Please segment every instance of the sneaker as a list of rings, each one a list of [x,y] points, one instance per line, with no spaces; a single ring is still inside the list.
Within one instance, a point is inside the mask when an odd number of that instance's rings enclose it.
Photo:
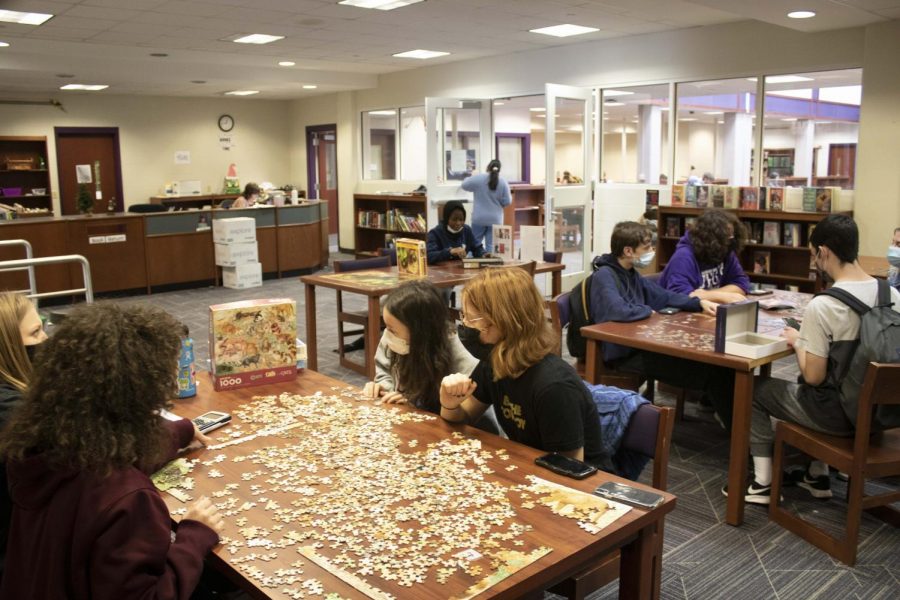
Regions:
[[[841,471],[837,471],[836,478],[841,481],[845,482],[849,482],[850,476],[849,478],[849,474]]]
[[[744,498],[745,502],[753,504],[764,505],[769,505],[771,496],[771,485],[761,485],[754,480],[747,487]],[[727,485],[722,487],[722,492],[724,496],[728,496]]]
[[[830,485],[830,476],[824,475],[814,477],[808,473],[808,469],[798,469],[787,474],[786,480],[789,480],[791,485],[795,485],[808,491],[814,497],[820,499],[827,499],[832,497],[832,493]]]

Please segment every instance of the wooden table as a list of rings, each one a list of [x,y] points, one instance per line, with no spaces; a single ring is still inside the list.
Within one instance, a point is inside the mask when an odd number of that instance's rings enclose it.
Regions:
[[[628,323],[610,322],[583,327],[580,331],[587,342],[585,380],[597,384],[602,366],[602,342],[609,342],[629,347],[732,369],[735,373],[732,429],[728,481],[728,490],[740,490],[727,496],[726,523],[737,526],[743,523],[744,501],[748,464],[750,422],[754,383],[754,370],[760,366],[762,374],[769,374],[773,361],[793,354],[792,348],[770,356],[753,359],[713,351],[716,318],[698,313],[681,313],[667,316],[654,312],[648,319]],[[775,290],[774,296],[795,303],[798,308],[774,312],[760,311],[758,332],[778,335],[784,326],[782,317],[790,316],[801,319],[806,305],[812,296],[808,294]]]
[[[380,324],[381,310],[379,299],[390,292],[408,279],[400,276],[396,266],[376,269],[337,274],[320,274],[301,276],[301,281],[305,284],[307,364],[311,370],[317,369],[316,306],[315,290],[316,286],[368,296],[368,324]],[[478,269],[464,269],[457,261],[428,266],[426,279],[438,287],[449,288],[463,284],[478,273]],[[379,327],[368,326],[366,330],[365,351],[366,376],[372,380],[375,375],[374,354],[381,336]],[[536,266],[535,274],[550,273],[552,277],[552,292],[554,297],[561,292],[561,275],[565,266],[561,263],[538,262]]]
[[[633,508],[594,535],[581,530],[574,520],[555,515],[541,503],[529,510],[517,510],[513,521],[534,528],[517,536],[524,541],[521,551],[547,546],[551,551],[520,571],[488,588],[477,598],[542,598],[544,589],[596,563],[611,552],[620,549],[620,598],[650,598],[655,592],[651,574],[657,548],[656,529],[675,505],[675,497],[664,493],[664,503],[651,510]],[[460,442],[452,437],[455,432],[463,433],[463,439],[480,439],[482,453],[506,450],[510,458],[501,465],[485,478],[507,487],[525,483],[528,474],[588,493],[605,481],[626,481],[603,471],[579,482],[534,466],[533,461],[541,452],[491,434],[436,418],[428,421],[399,423],[390,428],[401,444],[390,452],[418,452],[408,448],[411,439],[423,451],[427,445],[445,440]],[[306,370],[295,381],[225,392],[214,392],[208,374],[201,374],[198,397],[177,401],[172,411],[187,418],[215,409],[234,414],[254,396],[288,393],[308,396],[320,391],[331,395],[335,386],[355,393],[359,390],[320,374]],[[192,474],[196,485],[190,494],[195,498],[224,489],[227,484],[239,484],[232,492],[239,506],[245,502],[260,502],[261,492],[254,496],[251,484],[257,483],[266,489],[270,473],[249,482],[241,473],[260,468],[249,460],[238,463],[219,456],[222,460],[209,467],[198,464]],[[444,598],[460,593],[475,581],[456,572],[445,585],[436,583],[434,573],[429,572],[424,582],[408,588],[372,575],[364,578],[368,584],[399,598]],[[321,582],[326,592],[336,592],[342,597],[365,597],[335,575],[333,569],[318,566],[298,554],[295,546],[277,550],[278,557],[264,564],[267,572],[290,568],[291,563],[301,560],[304,579],[314,578]],[[261,588],[254,578],[245,576],[239,556],[252,550],[262,554],[270,551],[263,548],[243,549],[237,557],[223,544],[214,549],[212,563],[256,598],[286,598],[281,586]],[[202,461],[213,461],[221,454],[246,457],[260,449],[276,449],[297,442],[297,438],[262,436],[228,448],[199,450],[187,456]],[[258,506],[238,513],[248,521],[241,527],[274,528],[271,537],[275,537],[273,515]],[[264,490],[265,496],[284,507],[291,506],[292,493]],[[244,540],[234,521],[239,517],[226,517],[225,535],[232,539]],[[368,410],[368,403],[342,397],[338,402],[351,404],[351,410]],[[169,509],[184,508],[184,504],[164,493]],[[282,532],[303,532],[305,525],[288,523]],[[224,429],[210,434],[218,441],[231,440]],[[213,479],[206,474],[214,466],[224,477]],[[326,555],[337,553],[328,543],[319,554]],[[420,412],[405,406],[397,406],[387,410]],[[421,527],[418,520],[403,523],[416,529]],[[651,489],[629,481],[630,486]],[[236,416],[230,425],[241,425]],[[324,483],[318,491],[325,494]]]
[[[890,266],[885,256],[859,256],[858,258],[860,265],[867,274],[871,276],[883,279],[887,278],[888,272]]]

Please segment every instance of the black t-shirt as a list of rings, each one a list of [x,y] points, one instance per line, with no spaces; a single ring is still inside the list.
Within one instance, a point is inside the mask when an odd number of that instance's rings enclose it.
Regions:
[[[510,439],[534,448],[550,452],[563,452],[584,448],[585,461],[594,464],[600,463],[600,422],[596,407],[588,390],[573,368],[559,357],[551,354],[529,368],[517,379],[505,378],[494,383],[489,361],[480,361],[470,377],[478,384],[474,396],[480,402],[493,405],[499,422]]]

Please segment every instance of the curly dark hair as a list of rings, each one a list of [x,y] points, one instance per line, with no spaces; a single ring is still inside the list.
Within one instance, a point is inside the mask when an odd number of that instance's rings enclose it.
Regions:
[[[42,454],[47,462],[61,468],[70,468],[107,474],[116,469],[134,465],[157,464],[165,450],[165,431],[155,411],[168,406],[175,393],[181,324],[164,310],[150,306],[98,303],[75,308],[37,354],[31,381],[24,400],[14,412],[0,444],[0,457],[20,461],[33,452]]]
[[[731,250],[739,254],[744,245],[746,234],[744,227],[733,213],[717,209],[708,209],[697,220],[690,232],[690,240],[696,258],[699,264],[706,266],[717,265],[726,259]],[[734,238],[734,246],[730,244],[729,225],[732,229]]]
[[[410,281],[398,287],[387,296],[383,308],[407,327],[410,333],[410,352],[406,355],[400,355],[387,350],[396,387],[416,407],[439,414],[439,385],[444,376],[451,374],[452,365],[451,324],[449,311],[439,290],[428,281]]]

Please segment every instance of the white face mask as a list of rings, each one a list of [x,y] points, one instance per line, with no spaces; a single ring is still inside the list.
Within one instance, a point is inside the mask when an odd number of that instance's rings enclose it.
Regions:
[[[891,266],[895,267],[900,268],[900,247],[894,246],[888,247],[887,258]]]
[[[653,260],[655,256],[655,251],[652,250],[648,252],[643,254],[639,257],[633,259],[633,266],[640,269],[645,268],[650,265]]]
[[[409,343],[407,341],[400,338],[390,331],[386,329],[384,332],[384,340],[390,350],[394,353],[400,355],[407,355],[410,351]]]
[[[449,226],[447,226],[447,230],[451,233],[454,234],[458,234],[463,231],[463,226],[460,227],[456,229],[452,228]]]

